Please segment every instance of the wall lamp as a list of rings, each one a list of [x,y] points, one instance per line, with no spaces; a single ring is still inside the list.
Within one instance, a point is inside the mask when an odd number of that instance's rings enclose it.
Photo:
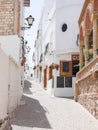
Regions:
[[[28,24],[28,26],[25,26],[21,27],[21,30],[25,30],[30,29],[33,24],[34,20],[35,19],[31,16],[33,15],[29,15],[29,17],[25,18]]]

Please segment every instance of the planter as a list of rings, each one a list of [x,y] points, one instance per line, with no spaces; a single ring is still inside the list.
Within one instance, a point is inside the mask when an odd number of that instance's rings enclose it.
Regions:
[[[59,65],[57,63],[55,66],[56,70],[58,70],[59,69]]]
[[[39,66],[40,71],[42,71],[42,66]]]
[[[36,66],[34,66],[33,69],[34,71],[36,68]]]
[[[52,65],[52,69],[54,69],[58,70],[59,69],[59,65],[54,63],[52,63],[51,67]]]

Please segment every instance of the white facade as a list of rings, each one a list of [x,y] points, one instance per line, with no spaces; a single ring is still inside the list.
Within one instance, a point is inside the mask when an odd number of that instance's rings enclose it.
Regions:
[[[1,47],[4,51],[6,54],[7,55],[13,57],[13,58],[19,65],[19,57],[20,53],[19,55],[20,45],[20,38],[16,35],[9,35],[5,36],[0,36],[0,41]]]
[[[57,0],[56,9],[57,7],[56,14],[56,40],[55,38],[56,42],[55,41],[56,45],[55,48],[56,52],[55,50],[56,56],[56,61],[54,62],[59,63],[60,60],[66,60],[71,61],[71,55],[74,54],[78,54],[79,52],[79,48],[76,43],[77,39],[77,36],[79,32],[78,27],[78,20],[83,4],[84,1],[78,0],[74,0],[70,1],[66,0],[59,1],[61,0]],[[66,97],[64,96],[69,97],[74,96],[74,89],[75,81],[75,77],[72,77],[72,88],[57,88],[55,87],[54,91],[54,95],[59,96]],[[64,23],[67,24],[67,28],[66,32],[62,32],[61,30],[62,26]],[[55,83],[56,85],[56,80]]]
[[[8,100],[8,68],[9,60],[7,56],[1,49],[0,47],[0,74],[1,72],[0,77],[0,119],[4,119],[7,115]]]
[[[21,84],[21,80],[23,80],[23,67],[21,67],[20,63],[20,59],[22,55],[21,53],[22,51],[21,40],[19,35],[18,34],[15,34],[11,35],[0,35],[0,74],[1,72],[0,79],[0,122],[2,118],[2,122],[8,115],[9,114],[14,111],[17,106],[19,105],[22,94],[23,89]],[[24,5],[22,0],[20,4],[21,8],[21,20],[20,22],[22,26],[24,16],[23,11],[23,9],[22,11]],[[23,36],[23,32],[22,31],[20,35]]]
[[[61,69],[62,69],[60,65],[60,61],[72,61],[72,55],[76,55],[79,54],[79,48],[76,43],[78,34],[79,33],[78,26],[78,20],[84,1],[85,0],[70,0],[72,1],[66,0],[49,0],[51,1],[45,0],[45,4],[43,10],[42,16],[41,18],[40,25],[42,25],[41,31],[42,35],[41,38],[37,38],[38,43],[37,41],[36,45],[40,44],[41,47],[42,45],[42,49],[41,51],[39,46],[37,46],[35,47],[37,55],[40,55],[42,52],[44,55],[43,64],[43,72],[46,70],[44,69],[48,67],[46,76],[47,82],[46,88],[53,94],[56,96],[65,97],[72,97],[74,93],[75,76],[71,75],[70,77],[72,78],[72,86],[62,87],[61,85],[58,89],[57,84],[57,76],[62,76],[60,73]],[[59,66],[59,70],[54,69],[53,72],[53,78],[49,80],[49,66],[53,63],[58,64]],[[67,28],[63,33],[62,28],[63,24],[67,24]],[[45,55],[44,53],[47,46],[48,46],[47,52]],[[38,57],[36,57],[37,65],[39,62],[37,61],[39,61]],[[64,78],[64,86],[65,84],[65,78],[68,76],[63,76]],[[44,74],[42,78],[44,81]],[[38,39],[41,39],[41,42],[39,42],[40,40]],[[37,52],[38,50],[38,54]]]

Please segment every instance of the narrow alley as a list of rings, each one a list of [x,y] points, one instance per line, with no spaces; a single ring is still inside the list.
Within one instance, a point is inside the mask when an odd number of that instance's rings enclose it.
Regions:
[[[27,81],[26,79],[25,84],[23,98],[20,105],[16,111],[15,110],[14,116],[12,120],[12,126],[13,130],[98,130],[98,120],[97,120],[85,109],[78,103],[77,104],[74,100],[65,98],[60,98],[54,97],[48,94],[47,91],[43,90],[43,88],[38,84],[32,82],[34,81]]]

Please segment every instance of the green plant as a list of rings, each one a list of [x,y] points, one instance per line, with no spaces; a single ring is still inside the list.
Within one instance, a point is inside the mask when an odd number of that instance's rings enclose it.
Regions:
[[[89,55],[93,55],[93,49],[91,49],[93,48],[89,49]]]
[[[52,65],[52,69],[54,69],[58,70],[59,66],[58,64],[52,63],[51,67]]]
[[[98,47],[96,50],[97,56],[98,54]]]
[[[93,58],[93,49],[92,48],[90,49],[85,50],[84,54],[86,59],[86,60],[90,62]]]
[[[84,65],[84,63],[79,63],[79,68],[82,69]]]
[[[84,53],[86,59],[88,59],[89,55],[89,50],[87,48]]]
[[[75,67],[79,67],[81,70],[83,68],[84,64],[85,63],[80,63],[74,66]]]
[[[55,69],[55,65],[56,64],[52,63],[52,69]]]

